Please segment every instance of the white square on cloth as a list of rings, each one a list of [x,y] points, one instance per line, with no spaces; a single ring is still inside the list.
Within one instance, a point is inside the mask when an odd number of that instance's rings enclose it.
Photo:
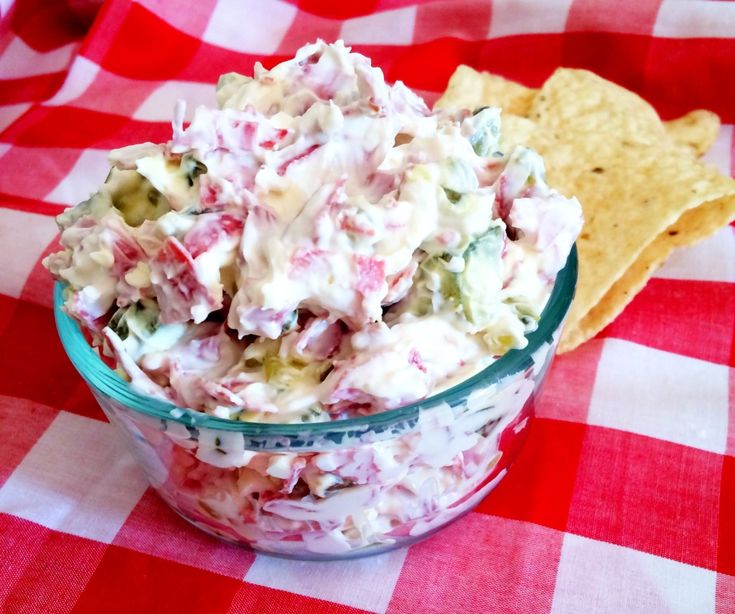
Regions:
[[[216,107],[215,92],[215,84],[207,83],[200,83],[185,81],[167,81],[153,91],[142,103],[134,113],[133,118],[138,120],[168,122],[173,116],[176,103],[180,99],[186,101],[186,109],[185,120],[190,122],[196,108],[202,104],[210,108]]]
[[[204,41],[229,49],[240,52],[265,55],[275,53],[288,30],[297,12],[297,8],[284,2],[263,2],[259,0],[220,0],[214,10],[203,36]]]
[[[147,481],[111,424],[61,411],[0,489],[0,511],[35,522],[51,529],[107,543],[111,543],[122,525],[147,488]]]
[[[557,0],[550,2],[543,0],[508,0],[493,3],[490,30],[487,38],[497,38],[515,35],[524,35],[534,33],[559,33],[564,32],[572,0]]]
[[[723,174],[727,176],[731,176],[732,168],[733,124],[726,124],[721,126],[717,137],[706,153],[702,157],[702,161],[708,164],[713,165]]]
[[[5,260],[0,268],[0,293],[16,298],[20,297],[27,279],[40,256],[58,231],[54,217],[10,209],[0,208],[0,241],[6,253],[12,254],[11,258]]]
[[[716,0],[700,0],[695,2],[679,0],[664,0],[659,9],[653,32],[653,37],[688,38],[735,38],[735,33],[732,28],[733,19],[735,19],[735,5],[729,2],[723,2]]]
[[[659,350],[617,339],[605,339],[590,403],[588,424],[619,429],[717,453],[725,453],[728,425],[728,366],[718,364]]]
[[[656,613],[683,614],[715,611],[716,573],[710,570],[693,566],[628,548],[586,538],[572,534],[566,534],[563,542],[552,608],[552,614],[587,612],[599,614]]]
[[[46,52],[37,51],[29,46],[18,36],[10,37],[10,42],[0,53],[0,79],[12,79],[27,78],[32,76],[49,74],[65,70],[78,46],[78,43],[74,42],[68,44]]]
[[[0,131],[4,130],[24,114],[32,106],[31,103],[21,103],[17,104],[5,105],[0,106]],[[4,144],[0,144],[0,157],[11,147],[6,143]]]
[[[52,98],[43,103],[46,106],[58,106],[65,105],[75,100],[84,94],[93,83],[100,71],[100,67],[96,64],[83,56],[78,55],[74,60],[70,68],[65,81],[61,87]]]
[[[340,36],[346,44],[405,45],[411,44],[413,36],[416,13],[416,6],[386,11],[347,20],[343,23]]]
[[[722,228],[709,238],[693,245],[675,250],[659,270],[655,272],[654,277],[659,278],[702,281],[724,282],[735,283],[735,229],[729,225]]]
[[[57,184],[51,192],[44,197],[45,201],[72,206],[88,198],[99,189],[110,171],[110,165],[107,150],[89,149],[83,151],[68,174]]]
[[[379,613],[386,611],[407,553],[405,548],[377,556],[341,561],[318,562],[286,560],[258,555],[244,578],[248,582],[256,584]]]

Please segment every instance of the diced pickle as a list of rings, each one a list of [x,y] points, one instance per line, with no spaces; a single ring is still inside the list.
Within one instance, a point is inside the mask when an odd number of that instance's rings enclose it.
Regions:
[[[292,356],[282,357],[277,354],[268,354],[263,360],[263,368],[266,381],[280,390],[285,390],[296,385],[300,382],[308,382],[312,384],[320,381],[320,374],[329,367],[328,361],[307,363]]]
[[[152,186],[150,182],[136,171],[128,170],[114,170],[111,174],[108,183],[112,204],[121,213],[127,224],[131,226],[139,226],[146,220],[153,220],[157,219],[170,210],[169,204],[164,196]]]
[[[456,283],[458,288],[462,309],[467,320],[474,325],[481,327],[488,323],[491,318],[497,303],[497,294],[501,288],[498,273],[503,243],[503,228],[499,225],[493,225],[488,231],[470,244],[463,256],[465,264],[464,270],[460,273],[455,274]]]
[[[450,199],[449,192],[458,195],[457,201],[463,194],[475,192],[479,188],[479,183],[474,170],[467,162],[459,158],[450,157],[441,164],[441,184]]]
[[[483,107],[475,111],[471,120],[474,130],[469,140],[476,154],[483,157],[492,155],[499,149],[500,133],[500,109],[492,107]]]
[[[295,310],[289,314],[285,320],[282,329],[283,333],[287,333],[295,328],[298,322],[298,312],[299,311]]]
[[[510,200],[519,197],[528,188],[535,186],[545,187],[545,169],[543,159],[534,150],[521,146],[516,146],[512,152],[502,173],[503,183],[503,197]]]
[[[108,325],[120,338],[127,353],[135,360],[151,352],[166,351],[175,345],[186,332],[186,326],[180,323],[162,324],[159,319],[159,309],[154,300],[147,299],[142,300],[120,309],[114,314]]]
[[[110,208],[112,204],[107,194],[99,191],[91,195],[89,199],[80,203],[74,207],[67,208],[60,214],[56,218],[57,224],[62,231],[78,221],[81,217],[89,215],[97,219],[101,218]]]
[[[457,204],[461,200],[462,196],[461,192],[457,192],[448,188],[444,187],[443,189],[450,203]]]
[[[117,310],[110,320],[108,325],[118,336],[123,342],[129,335],[129,331],[125,317],[128,310],[128,308],[122,308]]]
[[[143,339],[151,337],[158,329],[160,325],[159,318],[159,310],[155,302],[151,300],[142,300],[125,307],[118,309],[111,319],[108,325],[123,341],[133,332],[139,338]]]
[[[201,175],[207,173],[208,170],[206,165],[189,154],[185,154],[181,159],[180,168],[185,174],[189,187],[193,187],[196,179]]]
[[[448,270],[446,266],[449,256],[444,255],[439,257],[427,258],[422,265],[423,273],[431,278],[430,284],[432,290],[439,290],[443,297],[455,301],[459,300],[460,292],[457,282],[457,276]]]

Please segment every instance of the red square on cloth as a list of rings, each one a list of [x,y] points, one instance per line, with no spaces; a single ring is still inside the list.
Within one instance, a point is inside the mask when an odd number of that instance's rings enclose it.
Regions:
[[[646,65],[646,54],[650,38],[622,32],[609,33],[599,32],[566,32],[564,36],[562,56],[562,65],[570,67],[590,70],[633,91],[638,91],[642,88]]]
[[[12,318],[16,305],[16,300],[0,292],[0,334],[1,334]]]
[[[735,457],[726,455],[723,459],[723,465],[719,506],[719,531],[717,565],[718,571],[735,577]]]
[[[553,72],[562,63],[562,55],[563,35],[559,34],[545,33],[541,34],[521,34],[485,41],[480,50],[476,63],[472,65],[479,70],[484,70],[497,73],[531,87],[539,87]]]
[[[70,395],[63,403],[63,409],[67,412],[101,421],[108,421],[101,409],[98,402],[92,394],[87,384],[82,380],[80,375],[78,383]]]
[[[735,284],[722,282],[666,279],[650,279],[645,287],[618,318],[602,332],[600,336],[621,338],[670,352],[723,364],[729,363],[732,340],[731,335],[735,322]]]
[[[51,530],[32,522],[0,512],[0,568],[2,575],[0,586],[0,611],[10,614],[32,612],[44,613],[69,612],[85,588],[103,556],[108,546],[99,542]]]
[[[722,456],[693,448],[611,429],[589,426],[585,435],[577,477],[571,501],[567,531],[595,539],[633,548],[693,565],[715,569],[717,561],[719,495],[723,462]]]
[[[241,583],[227,612],[229,614],[249,614],[254,612],[265,614],[298,614],[302,612],[312,614],[355,614],[368,612],[367,610],[322,600],[278,589],[246,583]]]
[[[219,574],[120,547],[113,544],[108,547],[71,612],[78,614],[149,612],[176,612],[182,614],[198,614],[202,612],[226,612],[240,585],[239,581]]]
[[[38,106],[31,110],[6,131],[5,136],[22,145],[33,147],[43,147],[102,148],[110,149],[127,145],[131,143],[148,141],[163,142],[169,139],[171,135],[170,123],[146,122],[137,121],[118,115],[71,107],[46,107]],[[58,182],[58,178],[51,187],[55,187]],[[79,151],[75,151],[75,156],[79,155]]]
[[[262,56],[242,53],[203,42],[193,56],[190,62],[182,70],[179,77],[185,80],[215,83],[220,74],[233,71],[243,74],[252,74],[253,66],[256,61],[260,61],[263,65],[269,68],[286,59],[286,56]]]
[[[32,48],[39,51],[48,51],[82,38],[86,33],[88,25],[72,8],[73,2],[57,2],[49,3],[44,0],[24,0],[15,3],[10,25],[13,31],[28,45]]]
[[[62,348],[51,313],[47,308],[22,301],[18,301],[8,323],[0,333],[0,372],[4,373],[0,381],[0,394],[28,399],[45,405],[57,407],[68,397],[79,383],[79,377]]]
[[[42,141],[32,148],[15,144],[9,148],[5,154],[0,156],[0,164],[2,168],[0,175],[0,192],[25,198],[43,199],[51,192],[73,167],[82,152],[74,148],[70,143],[62,144],[57,147]],[[32,110],[30,123],[26,124],[26,117],[22,118],[6,132],[5,138],[12,139],[18,134],[17,130],[27,129],[40,116],[37,110]],[[21,182],[17,181],[19,176],[25,179]],[[28,173],[28,169],[34,169],[34,173]]]
[[[516,462],[510,468],[508,474],[478,507],[476,511],[507,518],[531,522],[562,531],[566,528],[586,427],[582,424],[538,418],[532,422],[528,439]]]
[[[141,104],[161,83],[160,81],[140,80],[121,76],[94,65],[95,73],[92,82],[69,103],[75,107],[130,117],[132,117]],[[173,106],[169,111],[169,118],[173,112]],[[120,92],[125,92],[124,96],[120,96]],[[92,70],[91,66],[88,70]]]
[[[0,447],[0,487],[4,483],[57,415],[58,409],[25,399],[11,396],[0,396],[0,439],[3,443]]]
[[[233,578],[242,579],[255,558],[253,553],[245,549],[225,542],[210,536],[189,524],[168,507],[152,489],[148,489],[132,511],[116,536],[113,543],[132,550]]]
[[[708,38],[700,35],[685,39],[665,36],[651,37],[647,49],[645,80],[641,93],[648,100],[667,118],[683,114],[694,108],[707,108],[720,115],[724,122],[732,123],[734,119],[732,102],[735,98],[735,81],[727,77],[732,74],[732,59],[735,55],[735,37],[725,37],[721,36]],[[728,10],[727,22],[715,15],[715,21],[728,24],[732,14],[732,7],[727,3],[721,5],[717,3],[718,10]],[[686,84],[676,77],[682,74],[687,74]],[[678,22],[679,29],[686,28],[687,20]],[[673,5],[681,3],[666,2]],[[710,3],[696,3],[706,5]]]
[[[156,80],[175,79],[191,59],[201,43],[198,39],[175,28],[147,9],[137,4],[131,4],[116,32],[108,50],[102,59],[93,57],[106,70],[124,77],[143,80]]]
[[[728,391],[728,431],[726,445],[726,453],[731,456],[735,456],[735,368],[729,368]],[[733,340],[733,351],[732,356],[734,362],[735,360],[735,337]]]
[[[20,296],[22,300],[49,308],[53,307],[53,292],[55,281],[49,274],[48,270],[42,265],[42,260],[47,256],[59,250],[60,247],[57,235],[45,248],[38,258],[25,279]]]
[[[543,386],[543,390],[535,405],[536,416],[540,417],[581,422],[586,421],[604,341],[593,339],[571,352],[555,357]]]
[[[403,612],[419,611],[427,613],[444,612],[541,612],[550,611],[564,533],[527,522],[487,516],[482,514],[471,513],[427,541],[413,547],[409,550],[388,611]]]
[[[44,99],[56,92],[63,83],[66,76],[66,72],[55,72],[57,73],[44,74],[31,77],[15,79],[4,79],[0,80],[0,105],[8,105],[26,102],[26,101]]]

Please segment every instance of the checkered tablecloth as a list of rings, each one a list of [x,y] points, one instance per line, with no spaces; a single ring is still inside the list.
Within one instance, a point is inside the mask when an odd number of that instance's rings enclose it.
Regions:
[[[527,446],[505,480],[476,510],[429,540],[405,550],[351,562],[291,562],[254,554],[209,538],[174,515],[151,490],[62,351],[51,316],[51,279],[39,264],[56,242],[55,213],[87,196],[107,175],[107,149],[145,140],[167,141],[174,100],[213,104],[213,83],[222,71],[250,72],[255,59],[271,65],[313,38],[343,39],[383,68],[389,80],[402,79],[432,102],[460,62],[538,86],[558,65],[590,68],[644,95],[667,118],[704,106],[719,113],[725,125],[707,158],[727,173],[732,172],[735,111],[735,2],[656,0],[611,3],[592,0],[513,0],[417,3],[409,0],[320,2],[112,0],[100,7],[88,0],[0,0],[0,541],[0,612],[529,612],[735,612],[735,228],[726,227],[701,245],[676,253],[616,322],[579,350],[556,359]]]

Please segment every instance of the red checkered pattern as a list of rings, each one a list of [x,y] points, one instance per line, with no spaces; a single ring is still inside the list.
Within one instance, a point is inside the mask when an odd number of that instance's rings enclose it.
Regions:
[[[106,175],[106,150],[132,142],[167,139],[174,100],[211,104],[217,74],[233,70],[248,73],[257,59],[271,66],[311,39],[343,39],[382,67],[389,80],[401,79],[433,102],[459,62],[490,70],[537,87],[559,65],[590,68],[644,95],[667,118],[701,106],[719,112],[725,124],[707,159],[725,172],[733,172],[735,102],[735,2],[647,0],[610,5],[600,0],[429,1],[361,0],[353,2],[214,0],[194,2],[57,0],[0,0],[0,244],[5,252],[0,277],[0,612],[109,612],[735,612],[735,228],[729,226],[698,246],[676,252],[618,320],[579,350],[558,358],[551,370],[525,450],[505,480],[476,510],[426,542],[378,557],[339,563],[293,562],[257,555],[208,537],[177,517],[151,490],[65,356],[56,335],[50,308],[52,282],[39,263],[57,241],[52,215],[87,196]]]

